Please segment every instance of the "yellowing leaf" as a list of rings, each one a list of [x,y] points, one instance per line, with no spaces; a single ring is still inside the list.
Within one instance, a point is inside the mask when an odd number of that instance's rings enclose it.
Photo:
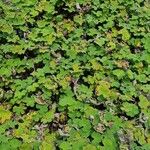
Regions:
[[[138,142],[138,143],[142,144],[141,145],[146,143],[145,137],[142,129],[138,129],[140,130],[135,130],[134,136],[135,138]]]
[[[51,45],[55,39],[55,37],[51,34],[45,37],[45,38],[49,45],[50,44]]]
[[[105,43],[105,38],[97,38],[95,41],[95,43],[99,45],[99,46],[103,46]]]
[[[4,24],[1,28],[2,31],[5,32],[9,33],[9,34],[13,32],[13,27],[8,24]]]
[[[150,103],[145,96],[141,95],[140,94],[139,99],[140,99],[139,106],[144,109],[147,109],[148,106],[150,106]]]
[[[67,88],[69,85],[69,83],[65,77],[64,79],[63,79],[59,81],[59,85],[61,85],[63,89]]]
[[[125,42],[126,41],[130,39],[130,35],[127,29],[123,28],[125,29],[120,30],[119,33],[122,34],[122,38]]]
[[[10,120],[12,115],[12,113],[8,110],[7,110],[2,106],[0,106],[0,122],[1,124],[5,122],[6,120]]]
[[[40,150],[55,150],[56,149],[55,146],[55,142],[54,144],[55,138],[56,140],[55,134],[49,134],[45,136],[43,141],[42,142],[41,147],[40,145]]]
[[[57,64],[56,65],[56,61],[52,60],[51,62],[50,60],[50,66],[53,70],[55,68]]]
[[[74,30],[73,22],[68,20],[65,20],[63,24],[63,27],[68,30],[69,33]]]
[[[80,26],[81,25],[83,24],[83,19],[81,15],[77,15],[74,17],[74,20],[77,24],[78,22]]]
[[[21,45],[13,45],[11,49],[12,53],[13,53],[16,54],[14,53],[23,54],[25,52],[22,47]]]
[[[97,150],[97,148],[93,145],[89,144],[87,145],[82,149],[85,150]]]
[[[94,60],[91,61],[92,65],[92,68],[95,70],[101,70],[102,68],[102,66],[100,65],[101,64]]]
[[[116,44],[113,42],[111,41],[107,44],[109,45],[111,49],[115,49],[116,48]]]
[[[78,64],[73,64],[73,66],[72,67],[74,72],[79,72],[80,70],[80,68]]]
[[[109,88],[110,88],[110,84],[109,83],[105,81],[101,81],[99,85],[96,87],[96,91],[97,95],[102,95],[105,97],[103,98],[108,98],[109,97],[111,92]]]

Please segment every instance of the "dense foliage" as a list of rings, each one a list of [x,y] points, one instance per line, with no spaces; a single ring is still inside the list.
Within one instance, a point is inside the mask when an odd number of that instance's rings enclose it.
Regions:
[[[150,5],[149,0],[0,0],[0,42],[1,40],[0,52],[0,150],[53,150],[57,149],[64,150],[150,150]]]

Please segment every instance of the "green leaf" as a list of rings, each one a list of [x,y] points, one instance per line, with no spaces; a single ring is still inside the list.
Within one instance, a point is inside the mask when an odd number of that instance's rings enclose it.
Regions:
[[[41,121],[44,123],[48,123],[52,121],[54,119],[54,115],[56,107],[56,105],[54,103],[52,106],[52,109],[45,113]]]
[[[125,72],[124,71],[120,69],[115,69],[117,70],[113,70],[113,73],[116,77],[117,75],[117,77],[119,80],[123,78],[125,76]]]
[[[48,111],[50,112],[47,112],[44,116],[41,121],[44,123],[46,123],[51,122],[54,117],[54,112],[52,111]]]
[[[68,95],[64,95],[66,96],[61,97],[59,103],[60,106],[69,106],[74,105],[75,101],[76,100],[72,97]]]
[[[122,105],[121,110],[125,111],[125,112],[128,116],[133,117],[138,114],[139,114],[139,110],[138,107],[134,104],[126,102],[125,101]]]
[[[24,112],[25,108],[25,106],[21,105],[23,106],[14,106],[13,108],[13,112],[14,112],[18,115],[24,114],[25,110]]]
[[[116,144],[113,137],[110,135],[110,138],[109,135],[105,135],[104,139],[102,140],[104,145],[103,149],[104,147],[104,150],[111,150],[109,149],[113,150],[116,150]]]
[[[147,81],[147,78],[145,74],[140,74],[136,76],[136,79],[141,82],[144,83],[148,82]]]
[[[147,37],[142,40],[142,42],[144,43],[144,47],[149,53],[150,51],[150,36],[147,36]]]
[[[90,99],[92,96],[92,90],[86,86],[82,84],[78,86],[77,89],[76,93],[79,100],[83,100]]]

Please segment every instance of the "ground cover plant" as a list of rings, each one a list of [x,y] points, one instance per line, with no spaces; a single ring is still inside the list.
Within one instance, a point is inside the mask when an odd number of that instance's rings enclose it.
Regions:
[[[149,0],[0,0],[0,101],[0,150],[150,150],[150,4]]]

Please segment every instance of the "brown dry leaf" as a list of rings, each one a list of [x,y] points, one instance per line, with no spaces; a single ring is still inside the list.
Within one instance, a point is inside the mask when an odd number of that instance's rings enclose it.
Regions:
[[[129,62],[125,60],[118,60],[120,61],[116,61],[115,64],[118,65],[116,66],[120,68],[127,69],[129,66]]]
[[[46,103],[43,99],[42,97],[38,96],[35,98],[36,103],[40,104],[41,105],[47,104]]]
[[[100,133],[103,133],[105,130],[105,126],[103,124],[99,123],[95,128],[96,131]]]

